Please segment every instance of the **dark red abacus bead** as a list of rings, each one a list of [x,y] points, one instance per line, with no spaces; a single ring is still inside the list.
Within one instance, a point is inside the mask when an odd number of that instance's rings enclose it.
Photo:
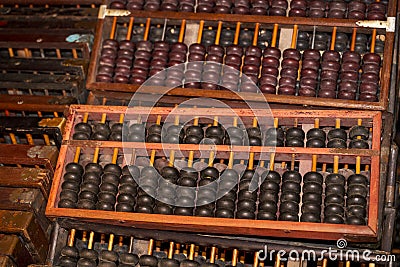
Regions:
[[[230,82],[224,82],[220,85],[226,89],[234,91],[238,91],[238,83]]]
[[[262,51],[260,47],[256,46],[249,46],[247,47],[246,47],[245,51],[245,55],[248,56],[254,56],[260,58],[262,54]]]
[[[307,2],[304,0],[294,0],[290,2],[290,5],[291,9],[297,9],[306,10],[307,6]]]
[[[158,11],[160,8],[160,4],[154,3],[146,3],[143,8],[144,10],[149,11]]]
[[[322,89],[318,91],[318,97],[325,98],[336,98],[336,92],[334,90],[330,90]]]
[[[259,87],[259,88],[261,91],[261,92],[269,94],[276,94],[276,86],[275,86],[268,84],[261,84]]]
[[[317,71],[319,70],[320,63],[318,62],[320,61],[308,60],[303,60],[302,64],[302,68],[307,69],[311,69]]]
[[[278,94],[281,95],[295,95],[296,91],[295,86],[287,85],[283,85],[285,86],[279,86],[278,90]]]
[[[294,68],[282,68],[280,74],[281,77],[290,77],[294,79],[296,79],[298,74],[298,70]]]
[[[132,76],[129,81],[129,83],[134,84],[141,84],[145,82],[146,78],[140,77],[138,77]]]
[[[341,99],[353,100],[356,99],[356,94],[355,92],[343,91],[339,91],[338,94],[338,98]]]
[[[253,65],[259,67],[261,64],[261,58],[256,56],[246,55],[244,59],[244,64],[247,65]]]
[[[346,17],[346,12],[342,10],[339,10],[335,9],[333,10],[329,10],[328,13],[328,17],[331,18],[335,18],[342,19]]]
[[[320,52],[317,50],[312,49],[308,49],[303,52],[303,60],[308,60],[319,61],[321,57]]]
[[[321,65],[321,69],[324,70],[336,71],[337,73],[340,69],[340,63],[335,61],[322,61]]]
[[[358,72],[350,71],[344,71],[346,72],[341,72],[339,76],[342,82],[343,81],[354,81],[354,82],[358,81],[359,75],[359,73]]]
[[[370,20],[385,20],[386,18],[386,14],[384,12],[376,11],[368,11],[367,14],[367,19]]]
[[[298,9],[291,9],[289,12],[289,16],[292,17],[306,17],[307,13],[306,10]]]
[[[370,63],[362,65],[362,72],[365,73],[373,73],[379,75],[380,71],[380,67],[379,66],[374,64],[368,64]]]
[[[316,96],[316,92],[315,88],[306,86],[302,86],[304,87],[300,87],[299,91],[299,95],[302,96],[307,96],[312,97]]]
[[[271,57],[275,58],[279,60],[281,56],[281,52],[278,48],[272,47],[268,47],[264,49],[263,56],[266,57]]]
[[[347,91],[352,92],[357,92],[358,85],[356,81],[342,81],[339,85],[339,90]]]
[[[308,12],[308,16],[314,18],[324,18],[325,16],[325,12],[324,10],[316,9],[310,9]],[[316,45],[315,47],[317,47]],[[325,45],[324,46],[325,48]]]
[[[96,81],[99,82],[108,82],[106,83],[112,82],[112,77],[108,75],[103,74],[100,74],[96,75]]]
[[[279,80],[279,85],[280,87],[283,86],[287,85],[292,86],[294,87],[296,84],[296,79],[295,79],[291,77],[281,77]]]
[[[321,90],[325,90],[336,91],[337,83],[337,81],[335,80],[329,79],[325,79],[320,82],[320,88]]]
[[[379,81],[379,76],[375,73],[363,73],[361,76],[361,81],[364,83],[376,83],[376,85]]]
[[[223,61],[223,57],[216,54],[211,54],[209,53],[206,58],[206,61],[213,62],[222,63]]]
[[[101,74],[105,75],[112,76],[114,71],[114,68],[109,66],[99,66],[97,74]]]
[[[116,67],[115,70],[115,75],[120,75],[128,77],[130,76],[131,71],[129,67]]]
[[[284,58],[282,61],[281,65],[282,69],[288,68],[293,69],[295,69],[297,71],[299,67],[299,60],[298,60],[291,58]]]
[[[259,82],[261,85],[266,84],[268,84],[274,87],[276,87],[277,83],[277,77],[272,75],[262,75],[259,80]]]
[[[378,90],[378,84],[376,83],[363,83],[363,81],[360,85],[360,93],[363,93],[376,94]]]
[[[206,53],[206,49],[203,44],[194,43],[189,46],[189,53],[194,53],[202,55],[205,55]]]
[[[214,10],[213,6],[205,5],[201,4],[197,6],[196,12],[201,13],[212,13]]]
[[[190,53],[188,57],[188,61],[190,62],[197,61],[204,61],[205,59],[205,55],[194,53]]]
[[[294,59],[298,61],[300,60],[301,56],[300,52],[298,50],[294,49],[290,49],[292,48],[284,50],[283,54],[283,58],[289,58]]]
[[[361,93],[359,96],[359,100],[362,101],[373,102],[377,102],[378,100],[378,98],[376,94]]]
[[[105,66],[114,67],[115,65],[115,60],[116,59],[112,58],[106,56],[104,56],[100,58],[99,63],[100,66]]]
[[[300,83],[300,87],[305,87],[303,86],[307,87],[314,88],[314,91],[317,85],[317,80],[314,78],[310,78],[304,77],[306,78],[301,78]]]
[[[353,10],[354,11],[349,11],[348,14],[348,18],[351,19],[358,19],[362,20],[365,19],[365,11]]]
[[[308,77],[317,79],[318,77],[318,72],[314,69],[305,69],[303,67],[300,73],[300,76],[303,77]]]
[[[115,58],[116,57],[118,52],[117,51],[116,49],[108,48],[103,48],[101,51],[101,55],[102,57],[107,56],[113,58]]]
[[[263,66],[261,70],[261,74],[264,75],[271,75],[277,77],[279,73],[279,72],[278,68],[271,67],[265,66]]]
[[[241,83],[240,86],[240,91],[243,92],[258,92],[259,90],[259,89],[255,83],[249,83],[245,82],[247,83]]]
[[[128,76],[118,75],[118,74],[114,76],[113,81],[113,82],[118,83],[128,83],[129,81],[129,76],[127,77]]]
[[[234,7],[233,9],[233,13],[235,14],[246,15],[250,14],[250,9],[249,7],[239,6],[238,7]]]
[[[326,70],[322,70],[320,76],[321,80],[326,79],[334,80],[335,81],[337,80],[339,75],[337,71]]]
[[[343,61],[341,66],[342,68],[341,72],[358,72],[360,67],[359,63],[353,62],[347,62]]]
[[[150,64],[149,60],[142,59],[138,58],[140,59],[135,59],[134,63],[133,64],[133,68],[135,69],[139,69],[148,70],[149,66],[150,68]]]
[[[268,9],[264,7],[260,7],[256,6],[258,7],[253,7],[250,9],[250,13],[253,15],[259,15],[257,16],[266,15],[268,14]]]
[[[106,48],[110,48],[116,50],[118,50],[119,45],[118,41],[117,41],[113,39],[107,39],[103,41],[103,46],[101,47]]]
[[[278,68],[280,63],[279,64],[279,59],[276,58],[271,56],[264,56],[264,58],[262,60],[262,64],[263,68],[265,66],[269,67]]]
[[[340,56],[339,52],[331,50],[327,51],[325,51],[322,56],[322,60],[323,62],[328,61],[334,61],[339,62],[340,60]]]

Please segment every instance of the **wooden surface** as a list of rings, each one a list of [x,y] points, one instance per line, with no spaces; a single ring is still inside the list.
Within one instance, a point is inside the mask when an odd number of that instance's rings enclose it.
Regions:
[[[34,262],[32,257],[22,241],[21,241],[17,235],[10,235],[0,234],[0,267],[11,266],[26,266]]]
[[[4,187],[0,187],[0,209],[7,210],[26,211],[34,213],[36,219],[47,236],[50,226],[50,221],[45,217],[44,212],[45,214],[46,199],[42,193],[39,189],[31,188],[18,188]]]
[[[42,166],[49,171],[49,175],[53,176],[56,165],[59,152],[55,146],[44,146],[26,145],[22,145],[0,144],[0,163],[17,166],[15,165],[19,164],[25,166],[30,166],[34,167],[35,165]]]
[[[46,96],[24,95],[1,95],[0,100],[0,110],[17,111],[28,111],[55,112],[59,112],[60,114],[66,112],[70,104],[75,104],[77,99],[73,97],[63,96]]]
[[[9,234],[14,234],[19,236],[22,240],[24,244],[27,248],[30,254],[34,261],[40,263],[44,263],[47,257],[48,243],[45,234],[35,219],[34,214],[29,212],[17,211],[10,211],[0,210],[0,233]]]

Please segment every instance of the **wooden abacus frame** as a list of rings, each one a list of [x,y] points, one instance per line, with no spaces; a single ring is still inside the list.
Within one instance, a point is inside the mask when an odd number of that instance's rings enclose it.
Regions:
[[[389,25],[389,20],[395,19],[397,7],[396,1],[389,1],[386,21],[374,21],[375,25],[379,25],[378,34],[386,34],[380,80],[381,86],[378,102],[366,102],[358,100],[348,100],[325,98],[268,94],[243,92],[234,92],[227,90],[219,90],[176,88],[170,90],[165,94],[173,96],[194,97],[209,97],[221,99],[259,101],[261,102],[266,100],[272,103],[294,104],[312,106],[318,106],[375,110],[386,110],[388,103],[388,99],[390,87],[392,60],[395,33],[392,31],[387,31],[385,27]],[[173,12],[161,11],[151,12],[142,10],[140,11],[131,11],[129,16],[136,18],[151,18],[154,20],[162,20],[167,17],[170,20],[181,20],[185,19],[187,24],[197,23],[201,20],[213,23],[223,20],[224,24],[233,24],[239,21],[251,28],[254,27],[254,23],[267,24],[271,27],[275,24],[287,28],[297,24],[300,28],[307,28],[312,30],[313,26],[317,26],[317,30],[330,29],[337,26],[339,31],[345,29],[349,33],[354,27],[360,32],[373,30],[358,25],[367,21],[358,21],[354,19],[343,19],[290,17],[270,16],[259,16],[228,14],[214,14],[210,15],[203,13]],[[112,23],[113,17],[106,17],[98,21],[92,56],[88,74],[87,87],[90,90],[97,90],[127,92],[135,92],[141,85],[133,84],[105,83],[96,81],[96,75],[99,62],[101,49],[103,40],[108,38]],[[146,86],[146,92],[150,94],[164,92],[166,88],[160,88],[152,86]],[[119,20],[128,21],[129,17],[126,18],[120,17]]]
[[[360,226],[356,225],[296,222],[214,218],[186,216],[134,213],[107,211],[58,208],[58,204],[65,164],[73,160],[76,148],[80,147],[82,153],[93,153],[94,148],[99,148],[102,154],[112,154],[115,148],[122,148],[135,150],[135,156],[148,155],[150,150],[164,150],[165,154],[157,152],[156,156],[167,156],[170,150],[180,150],[185,156],[190,150],[210,152],[210,145],[143,143],[128,142],[123,145],[121,142],[105,141],[85,141],[71,140],[74,125],[80,121],[84,113],[89,113],[89,119],[100,120],[103,113],[107,114],[108,120],[118,120],[120,114],[125,114],[127,107],[97,106],[85,106],[73,105],[70,110],[62,147],[45,215],[52,217],[74,219],[84,222],[100,223],[125,227],[210,233],[268,236],[278,237],[335,240],[339,238],[347,238],[356,242],[372,241],[377,239],[380,214],[379,208],[380,166],[380,141],[382,117],[379,111],[329,110],[272,110],[272,114],[280,120],[280,125],[291,125],[295,119],[302,124],[312,124],[315,118],[319,118],[321,127],[327,124],[334,125],[335,119],[340,118],[343,126],[351,126],[356,124],[358,119],[362,119],[362,124],[372,128],[372,144],[371,149],[343,149],[321,148],[285,147],[250,147],[250,152],[254,152],[256,160],[269,160],[269,154],[276,152],[276,160],[289,161],[294,153],[301,161],[311,161],[312,155],[318,155],[318,162],[332,163],[334,156],[339,156],[340,163],[356,164],[356,157],[361,157],[361,164],[370,164],[370,183],[368,215],[368,225]],[[226,115],[233,116],[222,109],[179,108],[173,113],[181,118],[188,116],[192,118],[195,116],[218,116],[222,121]],[[233,151],[236,159],[247,159],[245,151],[249,148],[238,146],[217,145],[217,158],[229,158],[229,152]],[[171,112],[172,108],[145,108],[130,108],[126,114],[150,114],[149,119],[159,115],[163,117]],[[235,110],[242,119],[250,121],[254,115],[251,110]],[[307,169],[299,172],[309,171],[309,166]],[[119,149],[120,156],[123,150]]]

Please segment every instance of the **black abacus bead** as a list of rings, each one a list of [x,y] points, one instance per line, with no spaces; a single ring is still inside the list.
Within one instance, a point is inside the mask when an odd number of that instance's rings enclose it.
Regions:
[[[323,176],[320,173],[316,172],[306,172],[308,173],[304,174],[303,179],[304,183],[313,182],[320,184],[322,184],[323,180]]]

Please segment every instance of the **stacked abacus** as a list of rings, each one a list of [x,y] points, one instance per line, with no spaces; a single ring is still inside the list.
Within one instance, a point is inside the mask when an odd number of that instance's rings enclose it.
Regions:
[[[197,236],[186,236],[182,238],[164,238],[152,239],[153,234],[146,232],[144,237],[135,237],[125,233],[121,235],[116,234],[117,230],[112,229],[106,234],[101,231],[85,231],[73,229],[68,231],[62,227],[62,237],[57,238],[58,244],[54,261],[55,266],[86,266],[90,267],[99,266],[144,266],[155,267],[159,266],[182,267],[215,267],[252,266],[256,267],[265,265],[280,266],[283,261],[278,253],[271,253],[268,258],[263,257],[262,252],[253,248],[262,243],[242,244],[237,248],[238,242],[227,243],[222,238],[222,243],[211,239],[201,242],[192,242]],[[309,259],[302,262],[309,264],[320,264],[324,267],[329,266],[340,266],[344,261],[328,259],[322,256],[322,260]],[[357,265],[361,263],[357,259],[345,261],[347,265]],[[364,250],[369,252],[372,262],[376,257],[378,251]],[[288,246],[280,251],[287,252],[300,246]],[[295,265],[299,262],[289,258],[286,263]],[[333,259],[340,254],[332,253]],[[271,250],[275,250],[274,243]],[[360,264],[369,264],[365,261]],[[342,253],[348,253],[346,249]],[[369,266],[375,266],[371,262]]]
[[[132,109],[138,121],[123,126],[123,114],[127,110],[122,107],[107,108],[107,114],[88,106],[73,110],[74,115],[68,125],[67,139],[73,138],[79,125],[97,125],[93,121],[101,119],[100,124],[117,125],[121,128],[126,127],[128,135],[128,148],[133,157],[124,160],[120,157],[122,149],[121,143],[113,141],[102,141],[102,147],[95,141],[89,141],[71,140],[62,149],[62,157],[56,181],[53,187],[47,214],[57,217],[68,209],[69,216],[83,220],[90,219],[113,223],[113,219],[104,221],[103,212],[123,211],[124,220],[130,225],[136,225],[138,217],[148,227],[160,227],[160,222],[154,224],[154,218],[162,218],[182,225],[182,229],[194,230],[180,221],[181,216],[216,217],[204,223],[216,232],[229,233],[236,219],[252,221],[252,225],[259,220],[270,220],[265,224],[255,224],[261,232],[268,230],[280,237],[279,230],[273,230],[274,221],[294,221],[290,228],[296,229],[304,222],[320,223],[317,232],[329,231],[332,223],[360,224],[369,229],[376,220],[374,204],[378,195],[368,195],[368,186],[372,191],[377,185],[376,175],[365,179],[368,183],[357,181],[351,184],[355,189],[347,190],[339,166],[339,154],[346,173],[353,173],[349,165],[356,166],[356,175],[362,165],[368,170],[377,168],[379,145],[379,132],[376,128],[380,119],[379,112],[335,112],[334,116],[339,117],[332,130],[331,112],[319,110],[298,112],[274,110],[275,121],[273,127],[259,123],[248,110],[239,110],[246,123],[238,123],[239,117],[221,116],[218,109],[210,111],[214,116],[213,120],[203,120],[203,116],[209,116],[210,110],[200,109],[178,109],[173,124],[162,120],[172,109],[150,109],[146,108]],[[243,156],[243,144],[250,144],[249,158]],[[321,174],[327,171],[333,161],[333,169],[326,179],[321,178]],[[187,217],[191,224],[195,223],[200,231],[202,219],[195,221]],[[146,112],[151,115],[147,119],[147,126],[141,121]],[[226,229],[217,226],[221,219],[230,219],[224,222]],[[186,161],[175,160],[177,150]],[[270,146],[285,145],[273,153]],[[367,220],[363,221],[359,219],[363,212],[368,214]],[[239,227],[251,232],[246,226],[240,223]],[[210,145],[216,145],[217,151],[210,150]],[[346,205],[340,199],[351,199]],[[189,121],[188,125],[182,125],[179,121]],[[314,126],[309,123],[317,116]],[[343,224],[345,231],[352,231]],[[311,162],[311,168],[303,162]],[[73,159],[74,163],[69,163],[67,159]],[[208,150],[209,157],[203,155]],[[362,205],[367,208],[360,211]],[[167,229],[168,224],[161,223]]]

